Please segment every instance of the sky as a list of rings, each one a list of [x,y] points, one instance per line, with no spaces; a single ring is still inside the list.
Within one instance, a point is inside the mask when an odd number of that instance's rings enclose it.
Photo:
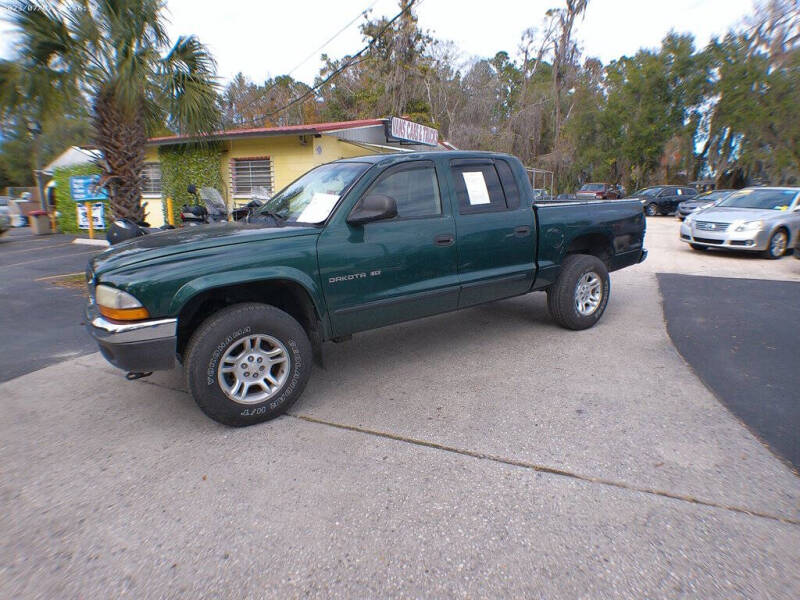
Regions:
[[[269,0],[168,0],[169,21],[168,29],[173,40],[179,35],[195,34],[209,47],[218,63],[218,72],[224,83],[240,71],[252,80],[260,83],[272,76],[288,73],[297,79],[311,84],[321,65],[319,56],[323,51],[336,58],[358,51],[364,44],[358,28],[363,19],[355,19],[361,11],[371,7],[371,17],[392,16],[399,10],[397,0],[295,0],[290,2]],[[576,28],[576,37],[586,55],[598,57],[605,63],[620,56],[633,54],[640,48],[656,48],[670,30],[692,33],[701,47],[715,35],[721,35],[753,11],[753,0],[590,0],[587,12]],[[440,39],[453,41],[462,52],[464,61],[477,57],[490,57],[502,49],[515,56],[522,32],[527,28],[540,26],[546,9],[561,5],[559,0],[493,0],[489,3],[465,0],[418,0],[417,13],[420,27]],[[0,23],[0,56],[7,59],[14,53],[8,23]],[[318,49],[354,19],[353,23],[322,49]]]

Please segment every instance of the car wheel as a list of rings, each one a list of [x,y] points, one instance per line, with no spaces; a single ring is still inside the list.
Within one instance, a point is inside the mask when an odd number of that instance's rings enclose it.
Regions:
[[[708,247],[702,245],[690,243],[690,247],[694,250],[699,251],[704,251],[708,250]]]
[[[604,263],[596,257],[588,255],[568,255],[563,261],[561,271],[556,281],[547,291],[548,309],[554,320],[563,327],[575,330],[582,330],[593,326],[601,317],[607,305],[610,293],[610,281],[607,269]]]
[[[659,214],[659,210],[656,204],[652,203],[646,205],[645,210],[646,215],[649,216],[656,216]]]
[[[786,230],[781,228],[773,233],[770,238],[764,256],[770,259],[777,259],[781,257],[785,254],[788,244],[788,234]]]
[[[192,335],[186,354],[185,373],[187,386],[198,405],[208,417],[223,424],[240,427],[262,422],[276,417],[288,410],[303,392],[310,375],[312,358],[311,344],[302,326],[290,315],[272,306],[254,303],[244,303],[227,307],[207,319]]]

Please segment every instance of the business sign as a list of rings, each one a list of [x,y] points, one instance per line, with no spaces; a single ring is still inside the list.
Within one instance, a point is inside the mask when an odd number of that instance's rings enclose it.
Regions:
[[[69,183],[70,185],[70,192],[74,201],[79,203],[88,201],[101,200],[108,200],[107,190],[99,185],[100,179],[100,174],[95,175],[79,176],[70,177]]]
[[[92,215],[93,229],[98,230],[105,229],[105,203],[101,201],[92,203]],[[85,230],[89,230],[89,222],[87,216],[86,204],[82,203],[76,204],[78,227]]]
[[[391,117],[387,127],[389,131],[387,137],[399,140],[425,145],[434,146],[438,145],[438,132],[436,129],[396,117]]]

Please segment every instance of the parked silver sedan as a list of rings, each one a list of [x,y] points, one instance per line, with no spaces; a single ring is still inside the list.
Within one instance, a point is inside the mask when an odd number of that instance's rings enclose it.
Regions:
[[[688,216],[681,224],[680,239],[696,250],[705,250],[709,248],[720,248],[761,252],[768,258],[779,258],[797,243],[800,236],[800,188],[771,187],[767,188],[747,188],[733,193],[715,205],[698,211]]]

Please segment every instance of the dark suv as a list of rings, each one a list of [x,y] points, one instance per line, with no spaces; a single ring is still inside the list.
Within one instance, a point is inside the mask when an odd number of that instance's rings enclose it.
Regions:
[[[664,215],[673,213],[677,210],[678,204],[699,194],[696,189],[684,186],[665,185],[663,186],[656,186],[640,189],[632,194],[628,199],[638,199],[642,204],[645,213],[649,216]]]

